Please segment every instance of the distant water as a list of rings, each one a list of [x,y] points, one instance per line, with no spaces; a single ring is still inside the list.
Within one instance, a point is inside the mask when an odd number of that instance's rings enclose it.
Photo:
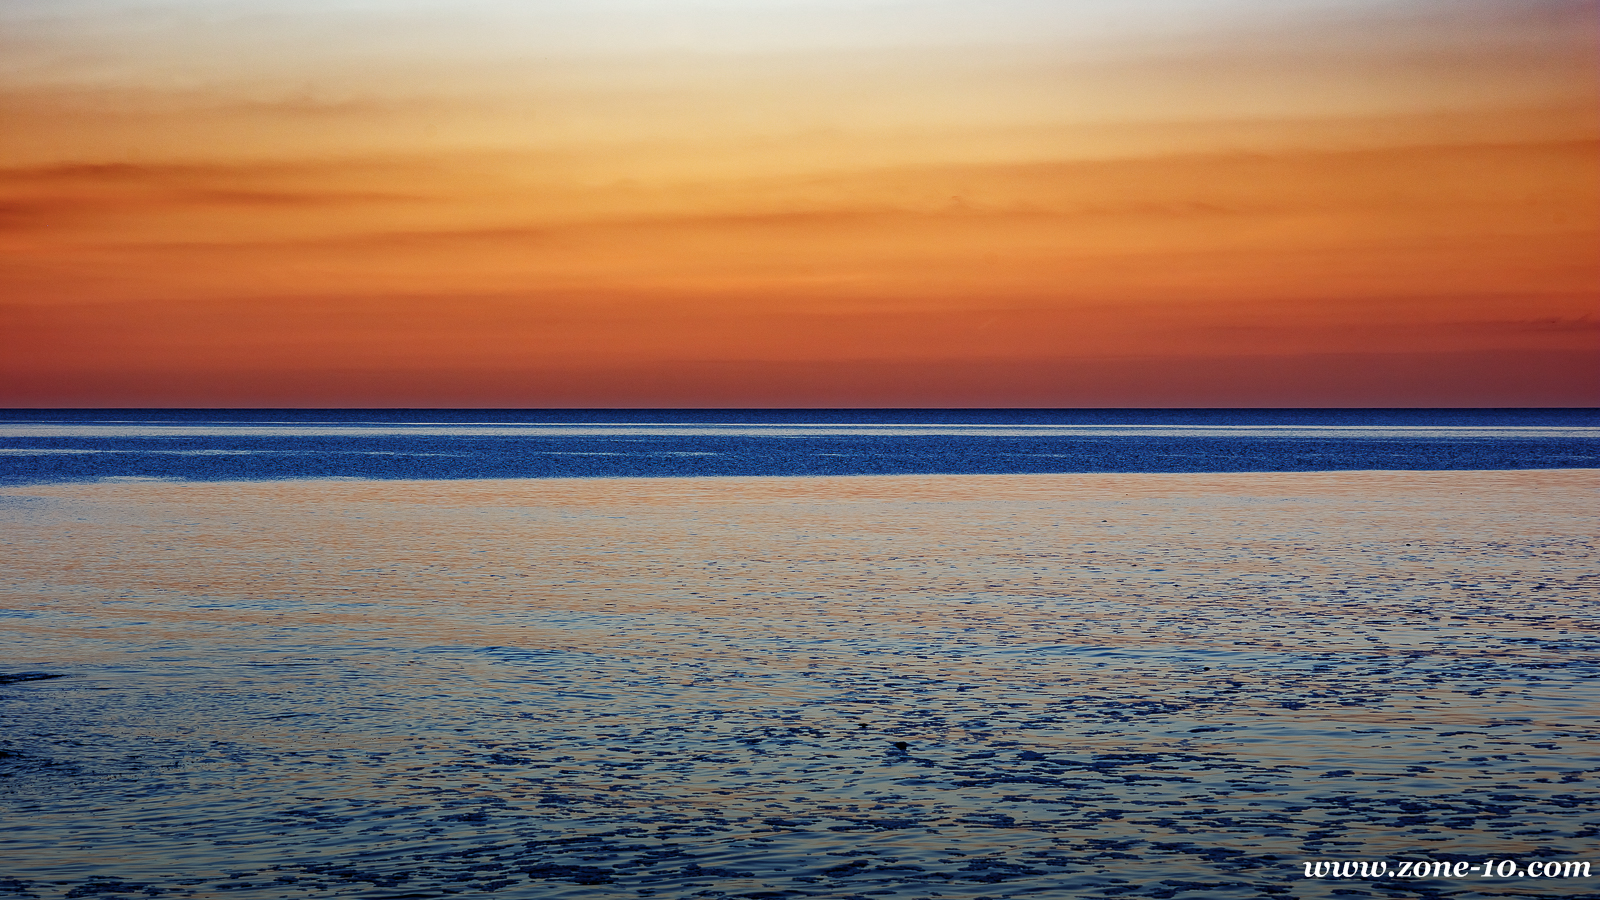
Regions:
[[[1600,410],[648,410],[14,410],[0,413],[0,485],[138,477],[211,481],[323,477],[407,479],[1123,472],[1178,472],[1579,468],[1600,467]]]

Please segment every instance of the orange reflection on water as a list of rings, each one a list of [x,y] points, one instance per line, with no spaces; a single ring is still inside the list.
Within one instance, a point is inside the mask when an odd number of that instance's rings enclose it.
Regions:
[[[299,481],[208,484],[138,482],[10,488],[39,508],[8,578],[15,608],[50,610],[49,626],[24,618],[15,627],[59,640],[91,640],[112,621],[119,641],[182,642],[197,628],[231,633],[360,635],[361,639],[472,646],[533,644],[598,650],[645,640],[667,654],[690,645],[712,653],[696,622],[709,616],[723,635],[745,634],[765,642],[839,634],[869,626],[906,634],[953,635],[973,617],[1031,641],[1210,646],[1285,645],[1293,621],[1261,614],[1263,608],[1312,596],[1379,616],[1388,596],[1408,583],[1466,604],[1522,604],[1533,583],[1574,576],[1528,545],[1575,540],[1573,522],[1587,522],[1597,480],[1587,471],[1520,472],[922,476],[827,478],[605,479],[425,482]],[[1418,622],[1396,622],[1382,628],[1387,640],[1409,640]]]

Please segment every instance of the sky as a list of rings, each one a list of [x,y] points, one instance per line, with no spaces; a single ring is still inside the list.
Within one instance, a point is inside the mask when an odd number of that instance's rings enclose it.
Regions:
[[[1600,0],[250,0],[6,0],[0,17],[0,407],[889,407],[1598,406],[1600,391]]]

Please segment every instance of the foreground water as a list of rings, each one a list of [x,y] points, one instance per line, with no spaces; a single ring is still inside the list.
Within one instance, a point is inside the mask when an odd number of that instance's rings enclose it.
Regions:
[[[1600,832],[1596,527],[1598,472],[1514,471],[406,481],[126,482],[35,484],[0,490],[0,673],[64,676],[0,685],[0,897],[438,897],[452,894],[571,898],[1428,897],[1596,897],[1600,879],[1306,880],[1302,863],[1314,860],[1590,860]]]

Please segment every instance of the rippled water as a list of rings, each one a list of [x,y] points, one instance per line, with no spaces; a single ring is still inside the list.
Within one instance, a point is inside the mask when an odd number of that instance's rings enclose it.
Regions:
[[[0,489],[0,673],[63,675],[0,685],[0,897],[438,897],[453,893],[549,898],[1322,897],[1355,890],[1378,896],[1596,896],[1600,880],[1441,879],[1384,885],[1302,879],[1305,859],[1592,859],[1600,830],[1595,472],[1574,471],[1020,475],[437,481],[140,482],[30,485]]]

